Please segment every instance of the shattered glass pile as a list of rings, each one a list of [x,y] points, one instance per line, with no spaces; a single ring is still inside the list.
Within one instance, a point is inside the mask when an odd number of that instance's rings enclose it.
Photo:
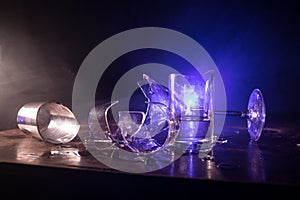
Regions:
[[[114,118],[111,111],[113,107],[119,103],[119,101],[111,102],[97,106],[90,111],[88,122],[90,131],[90,139],[97,142],[104,141],[112,144],[116,147],[134,153],[146,154],[155,152],[173,143],[177,135],[178,126],[176,121],[172,120],[168,106],[169,102],[169,93],[168,89],[157,83],[147,75],[143,74],[143,80],[137,83],[142,92],[145,97],[146,108],[145,112],[141,111],[130,110],[126,111],[122,110],[118,111],[118,118],[116,121]]]

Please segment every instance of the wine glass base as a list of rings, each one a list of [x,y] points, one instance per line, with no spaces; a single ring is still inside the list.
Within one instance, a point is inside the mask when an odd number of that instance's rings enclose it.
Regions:
[[[248,106],[247,120],[248,132],[250,136],[251,140],[256,141],[260,138],[265,122],[266,114],[266,109],[262,93],[259,89],[254,89],[251,94],[249,99]]]

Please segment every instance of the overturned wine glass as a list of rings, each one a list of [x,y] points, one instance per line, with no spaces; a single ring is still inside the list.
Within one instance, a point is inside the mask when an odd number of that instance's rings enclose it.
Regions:
[[[224,110],[217,110],[213,108],[211,110],[214,115],[218,115],[239,116],[247,119],[247,127],[250,138],[253,141],[258,141],[262,133],[265,124],[266,114],[266,108],[262,92],[256,87],[251,93],[248,102],[247,110],[234,111]],[[152,91],[156,91],[157,94],[161,93],[160,89],[161,90],[172,98],[166,98],[160,99],[158,94],[155,98],[150,99],[154,102],[161,102],[161,104],[172,107],[172,103],[169,102],[173,99],[181,106],[182,103],[184,105],[188,103],[191,104],[195,104],[195,97],[199,96],[199,94],[193,94],[187,95],[188,88],[184,87],[180,88],[181,85],[185,86],[185,84],[179,84],[179,80],[176,83],[176,77],[179,76],[186,81],[180,82],[189,83],[190,87],[192,82],[188,79],[192,76],[186,76],[178,74],[171,74],[170,79],[171,85],[168,87],[172,89],[162,88],[162,86],[146,75],[143,77],[150,83],[150,87],[152,87]],[[210,92],[205,93],[204,107],[209,107],[209,105],[212,105],[212,97],[211,95],[214,91],[213,72],[207,72],[208,76],[207,80],[205,80],[205,91],[210,89]],[[177,90],[184,94],[181,99],[179,95]],[[195,88],[193,88],[192,92],[195,92]],[[172,79],[174,83],[172,85]],[[169,116],[172,116],[172,112]],[[187,103],[184,102],[187,101]],[[174,110],[174,108],[171,109]]]

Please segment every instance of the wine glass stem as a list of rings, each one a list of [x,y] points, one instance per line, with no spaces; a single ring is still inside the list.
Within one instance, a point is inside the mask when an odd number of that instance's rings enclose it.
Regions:
[[[247,111],[234,111],[226,110],[228,111],[218,110],[214,110],[214,114],[219,115],[223,115],[234,116],[238,116],[243,118],[248,117]]]

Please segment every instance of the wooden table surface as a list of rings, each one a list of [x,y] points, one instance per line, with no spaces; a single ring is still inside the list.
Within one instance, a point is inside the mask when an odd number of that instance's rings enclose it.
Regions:
[[[36,198],[45,197],[55,198],[57,194],[76,197],[80,195],[85,196],[99,194],[110,197],[115,197],[130,194],[147,193],[147,191],[156,192],[182,193],[190,195],[194,193],[205,194],[233,194],[233,192],[242,191],[255,195],[258,191],[276,193],[285,195],[300,191],[300,125],[295,122],[267,123],[260,140],[256,142],[250,142],[244,120],[229,124],[226,124],[220,137],[227,142],[215,146],[213,150],[213,160],[209,161],[201,158],[197,155],[184,155],[167,166],[158,170],[146,173],[129,173],[110,168],[102,163],[88,152],[79,137],[66,144],[56,145],[44,142],[30,136],[17,129],[0,131],[0,178],[4,184],[3,192],[15,188],[15,191],[21,190],[30,197]],[[10,195],[19,194],[9,192]]]

